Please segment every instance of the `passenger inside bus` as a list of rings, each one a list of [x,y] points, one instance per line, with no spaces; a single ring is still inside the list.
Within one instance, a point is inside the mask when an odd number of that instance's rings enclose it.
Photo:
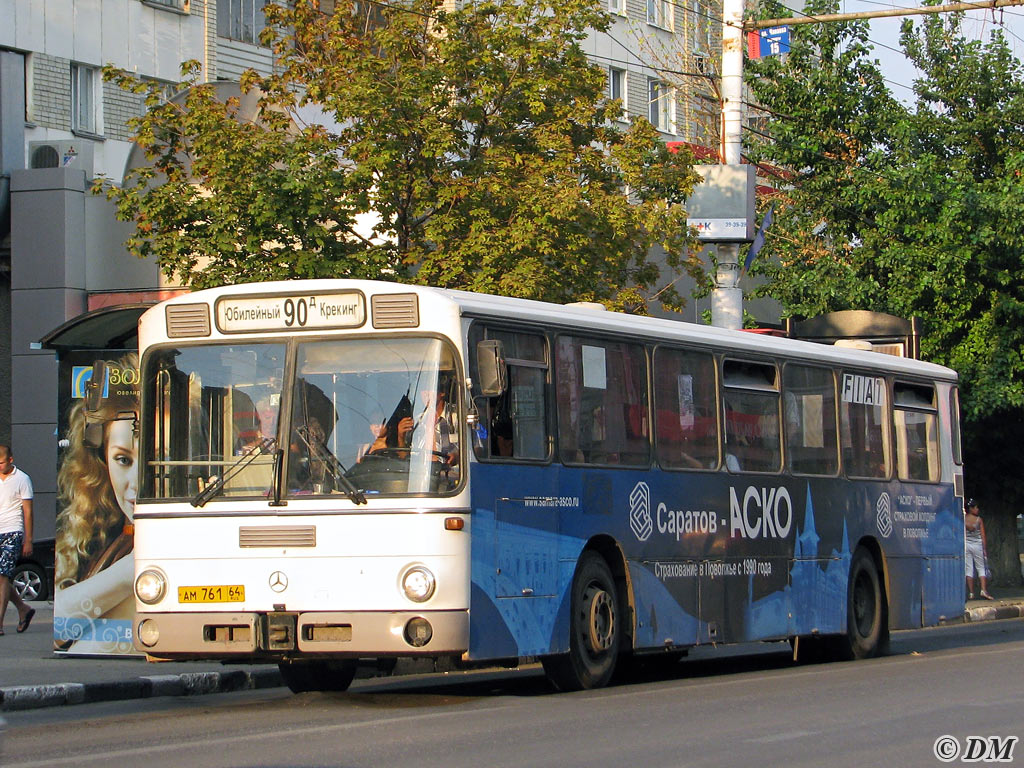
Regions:
[[[491,439],[491,455],[501,457],[511,457],[515,456],[514,425],[511,410],[511,389],[506,389],[501,395],[497,397],[492,409],[492,415],[488,431]]]
[[[383,429],[375,430],[377,436],[367,452],[373,454],[391,452],[402,458],[407,458],[410,451],[424,450],[431,452],[433,461],[444,463],[449,469],[459,462],[458,439],[457,432],[454,428],[448,403],[448,385],[442,381],[436,389],[425,389],[420,392],[422,408],[418,418],[414,418],[411,405],[407,397],[403,398]]]
[[[326,437],[325,430],[316,416],[308,416],[306,422],[293,428],[289,448],[290,457],[289,466],[289,490],[293,492],[307,492],[328,493],[331,489],[331,474],[322,458],[318,455],[324,444]]]

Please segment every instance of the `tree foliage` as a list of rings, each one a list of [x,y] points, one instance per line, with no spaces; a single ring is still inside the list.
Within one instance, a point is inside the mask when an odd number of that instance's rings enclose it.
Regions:
[[[1024,201],[1024,72],[998,32],[986,43],[959,36],[959,16],[932,16],[917,24],[904,22],[902,40],[909,59],[922,73],[915,83],[913,104],[895,100],[873,59],[864,23],[802,26],[787,61],[767,60],[752,67],[750,82],[758,99],[775,114],[767,140],[754,148],[758,159],[793,171],[783,182],[771,244],[778,261],[761,267],[771,280],[766,289],[794,314],[812,315],[839,309],[870,309],[925,320],[924,357],[955,368],[963,375],[967,415],[977,419],[1006,407],[1024,408],[1024,285],[1019,278],[1024,259],[1024,224],[1019,212]]]
[[[648,254],[660,245],[671,281],[683,270],[700,273],[682,204],[695,179],[687,153],[670,153],[645,119],[619,128],[620,103],[606,100],[604,70],[589,63],[579,45],[589,29],[606,29],[609,17],[590,0],[494,0],[447,11],[439,0],[413,0],[399,6],[340,0],[329,15],[313,0],[268,6],[263,42],[274,50],[277,66],[270,77],[247,72],[241,90],[258,100],[258,119],[245,119],[238,99],[219,100],[191,64],[184,97],[167,102],[156,89],[122,72],[108,73],[125,87],[148,93],[150,111],[135,121],[137,140],[148,160],[119,186],[106,186],[122,217],[139,225],[128,247],[142,257],[154,256],[164,272],[197,287],[258,279],[327,276],[378,277],[551,300],[593,299],[640,309],[664,277]],[[659,297],[670,305],[682,301],[670,288]]]
[[[992,454],[1014,454],[1023,436],[1020,415],[1024,406],[1024,217],[1024,72],[997,29],[989,41],[966,40],[960,33],[961,16],[946,14],[903,23],[901,41],[910,62],[920,71],[909,104],[898,100],[890,92],[874,59],[864,22],[794,27],[791,55],[753,63],[747,72],[753,92],[772,114],[767,139],[751,147],[756,159],[788,171],[781,180],[769,246],[777,260],[759,265],[769,281],[763,290],[782,302],[790,314],[810,316],[839,309],[865,309],[923,318],[922,357],[955,368],[961,375],[968,466],[977,495],[1010,504],[1024,499],[1019,485],[993,470]],[[993,445],[993,423],[1001,424],[1000,443]],[[808,13],[833,11],[822,3]]]

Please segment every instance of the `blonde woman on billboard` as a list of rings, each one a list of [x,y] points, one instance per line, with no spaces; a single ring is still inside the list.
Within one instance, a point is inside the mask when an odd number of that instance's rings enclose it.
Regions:
[[[88,651],[123,652],[130,650],[133,609],[132,582],[134,575],[131,526],[137,492],[137,436],[134,415],[138,410],[136,357],[130,354],[110,369],[112,377],[98,413],[92,417],[93,428],[88,430],[84,402],[78,401],[69,416],[68,448],[57,476],[60,497],[66,505],[58,516],[56,546],[55,645],[63,651],[82,641],[88,641]]]

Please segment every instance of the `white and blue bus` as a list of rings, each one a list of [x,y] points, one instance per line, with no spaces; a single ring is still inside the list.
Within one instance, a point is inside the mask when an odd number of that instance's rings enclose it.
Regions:
[[[180,295],[149,310],[140,320],[139,496],[135,513],[135,646],[152,658],[275,661],[293,691],[346,689],[360,660],[423,657],[466,665],[538,659],[560,689],[599,688],[628,655],[676,654],[703,643],[802,640],[853,658],[882,652],[890,630],[935,625],[962,614],[965,598],[957,375],[938,365],[869,352],[572,306],[372,281],[327,280],[238,285]]]

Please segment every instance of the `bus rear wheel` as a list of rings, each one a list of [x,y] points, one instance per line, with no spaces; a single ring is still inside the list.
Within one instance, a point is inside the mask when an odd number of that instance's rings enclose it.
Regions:
[[[570,599],[569,654],[541,658],[544,670],[552,684],[561,691],[569,691],[604,687],[613,675],[621,643],[622,631],[618,592],[610,570],[604,559],[595,552],[585,552],[579,561],[573,581]]]
[[[338,692],[347,690],[355,676],[357,665],[355,660],[316,660],[312,661],[283,662],[278,665],[283,681],[294,694],[313,691],[331,691]]]
[[[876,656],[882,650],[887,632],[885,625],[884,597],[878,572],[874,559],[865,548],[857,548],[851,563],[848,588],[847,635],[843,650],[848,658],[861,659]]]

